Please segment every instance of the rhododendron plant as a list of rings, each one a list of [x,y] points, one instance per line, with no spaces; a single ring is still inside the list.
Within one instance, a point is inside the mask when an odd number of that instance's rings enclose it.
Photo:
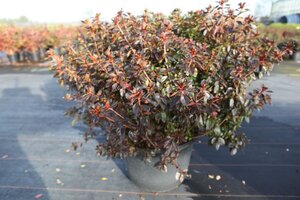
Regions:
[[[56,55],[53,51],[49,54],[53,61],[52,68],[60,83],[65,85],[69,91],[66,96],[67,100],[76,101],[77,105],[66,112],[77,120],[82,120],[89,125],[86,138],[92,137],[96,135],[92,128],[101,127],[108,139],[97,146],[97,152],[101,155],[106,155],[112,157],[120,157],[133,156],[140,152],[147,158],[162,152],[160,165],[161,169],[166,169],[167,164],[175,164],[179,153],[178,146],[205,136],[209,137],[211,142],[217,149],[222,145],[227,145],[233,154],[247,142],[245,135],[236,133],[242,122],[248,121],[254,109],[260,109],[267,103],[271,102],[268,88],[264,85],[249,93],[247,91],[250,83],[270,72],[274,63],[281,61],[284,55],[290,52],[289,49],[278,50],[274,42],[261,37],[253,23],[253,17],[240,17],[244,10],[244,4],[240,4],[240,8],[236,10],[224,9],[225,1],[221,1],[218,6],[203,10],[190,12],[186,15],[181,15],[179,10],[175,10],[169,17],[162,15],[145,11],[142,16],[135,16],[121,11],[116,15],[111,23],[100,22],[100,14],[91,20],[84,21],[83,25],[85,29],[78,37],[75,42],[66,46],[62,56]]]

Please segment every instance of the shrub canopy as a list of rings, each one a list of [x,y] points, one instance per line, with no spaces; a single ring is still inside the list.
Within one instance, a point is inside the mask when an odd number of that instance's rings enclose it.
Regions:
[[[63,56],[56,55],[52,52],[50,56],[54,61],[52,67],[61,84],[66,85],[69,91],[65,99],[77,101],[77,105],[66,112],[77,120],[83,119],[91,129],[86,133],[87,138],[94,136],[93,127],[102,127],[107,137],[106,141],[98,145],[97,150],[99,154],[114,157],[134,156],[138,152],[144,152],[146,159],[158,152],[163,152],[160,165],[161,169],[166,169],[166,165],[170,163],[175,164],[179,153],[178,146],[203,136],[208,136],[211,142],[217,149],[222,145],[227,144],[232,154],[246,143],[245,134],[235,134],[242,122],[248,120],[254,110],[262,108],[265,104],[271,102],[268,87],[263,86],[248,93],[247,89],[252,81],[262,77],[273,69],[273,63],[278,63],[289,50],[278,51],[274,42],[261,37],[253,23],[253,17],[240,17],[244,10],[244,4],[240,4],[240,8],[236,10],[224,9],[225,2],[221,1],[219,5],[202,10],[190,12],[186,15],[182,15],[179,10],[174,10],[170,16],[145,11],[142,16],[136,16],[120,11],[111,23],[100,22],[98,14],[94,19],[84,21],[83,25],[85,29],[73,44],[66,46]]]

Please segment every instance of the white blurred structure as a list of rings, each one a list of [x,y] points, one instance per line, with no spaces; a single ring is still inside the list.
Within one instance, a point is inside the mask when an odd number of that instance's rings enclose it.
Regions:
[[[43,1],[33,0],[2,0],[0,4],[0,19],[16,19],[22,16],[26,16],[30,21],[44,23],[62,23],[66,22],[70,23],[75,22],[79,22],[87,18],[92,17],[97,13],[101,13],[101,19],[108,21],[122,8],[125,12],[130,12],[133,14],[142,14],[144,9],[147,9],[154,12],[161,12],[165,14],[168,14],[176,8],[180,8],[185,13],[192,10],[196,10],[205,8],[210,4],[216,5],[217,0],[150,0],[83,0],[74,0],[70,1],[58,0]],[[254,14],[254,8],[257,1],[262,1],[260,13],[260,16],[264,16],[269,15],[270,5],[267,10],[265,7],[266,3],[271,0],[229,0],[229,3],[235,8],[237,7],[239,2],[246,2],[246,7],[251,10],[245,14]],[[266,15],[266,9],[268,13]]]
[[[288,23],[300,23],[300,0],[277,0],[272,3],[271,15],[271,19],[275,21],[275,22]]]
[[[266,17],[270,16],[271,12],[272,4],[272,0],[256,0],[255,4],[254,11],[253,13],[255,18],[259,18]]]

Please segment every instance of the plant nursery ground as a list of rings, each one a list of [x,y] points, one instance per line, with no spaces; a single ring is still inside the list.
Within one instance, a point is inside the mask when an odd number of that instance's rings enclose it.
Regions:
[[[226,148],[222,148],[218,151],[208,147],[205,140],[198,142],[195,146],[189,170],[193,178],[184,182],[178,189],[164,193],[150,193],[142,191],[126,178],[126,170],[122,161],[118,160],[112,160],[96,157],[94,149],[97,141],[92,141],[75,151],[71,147],[72,142],[82,141],[82,135],[86,128],[82,123],[72,127],[71,121],[65,118],[64,113],[69,104],[63,100],[64,92],[58,85],[46,68],[21,67],[17,68],[0,67],[0,200],[28,200],[32,199],[55,200],[100,200],[121,199],[125,200],[138,199],[152,200],[157,199],[227,199],[300,199],[300,68],[300,64],[287,62],[277,67],[270,77],[265,78],[263,82],[273,90],[273,105],[265,108],[263,112],[256,112],[249,124],[245,124],[239,131],[246,132],[251,141],[244,150],[239,152],[236,156],[230,156]]]

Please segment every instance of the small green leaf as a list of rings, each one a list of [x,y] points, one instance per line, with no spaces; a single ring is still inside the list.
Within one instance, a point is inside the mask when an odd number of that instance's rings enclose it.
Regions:
[[[212,125],[211,120],[209,118],[206,122],[206,129],[210,129]]]
[[[235,116],[236,116],[238,111],[236,110],[238,109],[232,109],[232,115]]]
[[[244,104],[244,97],[243,99],[242,95],[238,95],[239,99],[242,104]]]
[[[162,75],[161,80],[162,83],[167,80],[168,76],[163,76]]]
[[[216,135],[220,135],[221,134],[221,130],[219,126],[218,125],[215,129],[214,127],[214,132]]]
[[[215,137],[211,139],[211,144],[214,144],[215,143],[217,139]]]
[[[235,99],[231,98],[229,104],[229,105],[231,109],[234,105],[234,100]]]
[[[227,47],[227,52],[230,52],[231,48],[231,46],[229,44]]]
[[[147,78],[145,81],[145,86],[148,87],[149,85],[149,80]]]
[[[172,91],[171,86],[169,84],[166,88],[167,93],[170,94]]]
[[[245,121],[248,123],[250,123],[250,121],[249,117],[245,117]]]
[[[219,82],[217,82],[219,81],[215,82],[214,91],[215,94],[218,93],[219,89]]]
[[[167,116],[165,112],[162,112],[161,115],[161,119],[165,124],[167,117]]]
[[[204,126],[204,123],[202,115],[199,115],[199,121],[201,126]]]
[[[75,119],[73,119],[72,122],[72,126],[75,126],[77,124],[77,120]]]
[[[180,98],[180,102],[185,106],[187,105],[184,95],[183,94]]]
[[[218,143],[221,145],[225,145],[225,140],[224,139],[220,137],[219,139],[218,137]]]

